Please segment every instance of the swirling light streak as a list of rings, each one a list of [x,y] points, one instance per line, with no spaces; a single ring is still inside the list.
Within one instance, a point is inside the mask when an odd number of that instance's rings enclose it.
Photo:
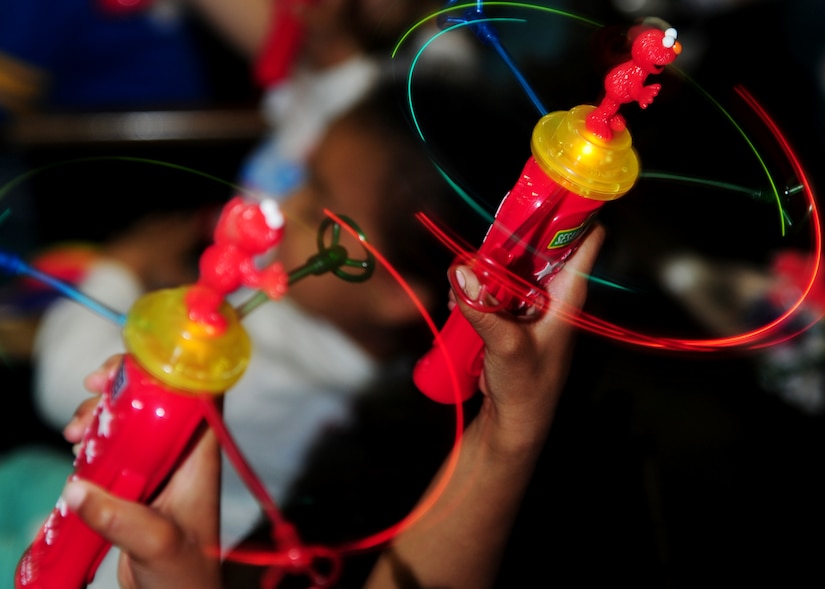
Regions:
[[[238,472],[260,504],[265,515],[272,525],[275,549],[255,550],[251,549],[235,550],[224,556],[236,562],[265,567],[269,569],[263,584],[266,589],[276,587],[285,574],[303,574],[310,578],[316,577],[316,587],[327,587],[339,574],[342,559],[346,556],[378,549],[388,543],[399,533],[428,512],[443,492],[456,468],[461,446],[464,417],[463,405],[456,402],[454,439],[452,449],[437,482],[427,496],[405,517],[391,526],[365,537],[334,546],[303,545],[291,524],[284,520],[279,509],[246,460],[219,416],[212,409],[209,403],[205,403],[207,419],[219,438],[220,443]],[[381,253],[342,218],[327,209],[323,213],[331,218],[356,239],[373,255],[378,262],[397,282],[415,305],[435,339],[440,339],[439,330],[423,303],[403,277]],[[314,569],[314,564],[320,561],[330,563],[332,567],[330,573],[322,573]],[[459,394],[455,369],[450,365],[451,379],[458,398]]]
[[[782,149],[799,179],[811,213],[814,248],[816,259],[814,268],[800,297],[776,319],[752,330],[731,336],[702,339],[660,337],[633,330],[584,313],[576,314],[568,319],[583,329],[630,344],[658,349],[686,352],[709,352],[721,349],[757,349],[777,344],[793,336],[788,327],[789,320],[796,315],[810,293],[821,271],[820,220],[811,186],[799,161],[787,140],[765,110],[743,87],[737,87],[736,91],[763,122]],[[463,10],[476,10],[479,19],[460,22],[439,32],[419,49],[407,74],[408,105],[416,132],[426,145],[427,139],[416,117],[412,82],[416,63],[430,42],[439,36],[460,27],[480,22],[491,22],[504,19],[492,19],[481,16],[480,7],[504,5],[552,13],[597,26],[596,22],[568,12],[522,3],[479,2],[452,5],[420,20],[401,39],[393,52],[393,57],[412,32],[430,20]],[[786,235],[786,215],[776,183],[764,159],[744,129],[719,102],[686,74],[673,66],[668,66],[689,81],[699,94],[712,104],[745,142],[751,154],[755,157],[767,180],[772,199],[778,206],[781,236]],[[490,270],[487,264],[476,259],[473,249],[449,237],[430,220],[427,225],[436,236],[462,260],[486,271],[496,273],[495,279],[503,283],[508,290],[515,294],[529,292],[529,285],[521,278],[502,269]],[[460,197],[477,211],[483,208],[473,197],[454,183]],[[743,192],[753,192],[746,189],[717,181],[716,185]],[[449,176],[438,163],[433,162],[437,169],[449,180]],[[505,19],[518,22],[522,19]],[[490,217],[489,212],[484,211],[484,215]]]
[[[754,111],[767,127],[789,161],[800,183],[810,217],[814,259],[810,275],[804,280],[805,286],[799,296],[775,319],[749,331],[724,337],[693,339],[656,336],[616,324],[584,312],[571,313],[563,309],[558,310],[561,315],[581,329],[628,344],[654,349],[681,352],[712,352],[724,349],[753,350],[772,346],[791,339],[817,322],[822,316],[813,317],[804,326],[789,328],[790,320],[796,318],[821,276],[822,270],[822,247],[821,222],[812,187],[805,171],[787,139],[767,112],[745,88],[737,86],[736,91]],[[471,265],[484,266],[477,258],[475,250],[464,241],[449,233],[423,214],[418,217],[432,233],[462,261]],[[504,268],[497,268],[494,278],[504,284],[504,288],[515,296],[528,292],[533,285]],[[551,306],[557,302],[550,301]]]

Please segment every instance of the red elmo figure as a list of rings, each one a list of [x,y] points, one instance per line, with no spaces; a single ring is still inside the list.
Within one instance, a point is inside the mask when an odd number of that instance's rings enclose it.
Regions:
[[[676,40],[677,34],[676,29],[670,28],[665,31],[658,29],[649,29],[641,33],[634,39],[631,50],[632,59],[613,68],[605,78],[605,96],[600,104],[587,118],[586,123],[589,130],[607,141],[611,140],[613,132],[619,132],[625,129],[626,125],[624,117],[618,113],[619,105],[626,103],[636,101],[643,110],[648,107],[660,91],[661,84],[643,85],[649,74],[659,74],[664,66],[673,62],[682,49],[681,44]]]
[[[214,243],[202,253],[199,264],[200,274],[198,281],[187,294],[186,300],[191,320],[206,323],[221,331],[225,328],[225,320],[218,310],[225,296],[243,286],[264,291],[271,299],[277,299],[284,295],[287,289],[288,277],[281,264],[277,262],[263,269],[256,267],[256,258],[279,244],[284,230],[284,220],[276,201],[269,199],[256,203],[247,203],[240,197],[235,197],[225,205],[214,231]]]

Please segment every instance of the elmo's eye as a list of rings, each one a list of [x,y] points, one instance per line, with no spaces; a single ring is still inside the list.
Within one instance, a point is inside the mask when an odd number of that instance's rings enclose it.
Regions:
[[[665,31],[665,35],[663,38],[662,43],[665,48],[669,48],[673,47],[676,41],[677,37],[677,32],[675,28],[670,28]]]
[[[278,229],[284,225],[284,219],[277,202],[271,199],[264,199],[259,205],[261,210],[264,215],[267,225],[272,229]]]

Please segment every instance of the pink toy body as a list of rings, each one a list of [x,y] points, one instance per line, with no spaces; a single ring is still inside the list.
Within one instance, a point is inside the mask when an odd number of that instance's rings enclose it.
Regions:
[[[179,461],[202,420],[201,401],[198,396],[172,390],[146,372],[130,355],[126,355],[117,375],[102,397],[95,411],[94,421],[85,434],[76,459],[74,477],[94,482],[122,498],[147,502]],[[92,581],[98,565],[111,546],[89,528],[59,500],[40,532],[19,563],[15,580],[15,589],[81,589]]]
[[[464,301],[485,311],[506,311],[518,314],[530,305],[544,307],[546,286],[576,249],[599,208],[606,202],[622,197],[636,182],[639,172],[638,160],[623,118],[618,113],[620,104],[636,100],[644,109],[659,92],[659,84],[643,86],[649,73],[658,73],[682,51],[674,30],[646,29],[634,38],[632,49],[633,59],[609,71],[605,81],[606,96],[598,107],[584,105],[544,115],[534,129],[531,144],[532,154],[513,189],[506,195],[472,265],[481,282],[482,296],[479,302]],[[433,400],[444,403],[463,402],[475,393],[483,366],[483,342],[457,307],[445,323],[432,349],[420,359],[414,370],[414,380],[418,388]],[[485,306],[484,299],[491,297],[498,303]],[[463,298],[461,290],[454,285],[456,295]]]
[[[657,83],[645,86],[645,82],[649,74],[659,74],[664,66],[672,63],[681,51],[681,44],[677,42],[675,28],[664,31],[657,29],[648,29],[641,33],[634,39],[631,50],[632,59],[615,67],[605,78],[605,96],[600,104],[587,120],[588,129],[603,139],[610,140],[614,131],[622,131],[626,128],[624,117],[617,112],[621,104],[636,101],[642,109],[647,108],[660,91],[661,85]]]
[[[275,202],[271,200],[265,200],[260,203],[249,203],[236,196],[225,207],[217,224],[214,235],[214,243],[203,252],[199,264],[200,278],[187,296],[191,320],[208,323],[218,330],[224,329],[224,321],[218,310],[225,296],[243,286],[264,291],[271,299],[278,299],[286,292],[288,276],[279,263],[275,263],[260,271],[256,265],[256,258],[277,246],[283,234],[284,222]]]
[[[544,173],[531,156],[514,188],[505,197],[478,253],[481,262],[489,261],[526,279],[534,288],[517,296],[507,283],[505,276],[480,273],[484,289],[506,309],[516,312],[527,304],[531,297],[541,296],[544,286],[563,266],[565,261],[575,250],[596,212],[605,202],[580,197],[559,185]],[[456,307],[440,332],[440,340],[417,364],[414,371],[414,383],[427,396],[441,403],[463,402],[475,393],[483,362],[483,341]]]

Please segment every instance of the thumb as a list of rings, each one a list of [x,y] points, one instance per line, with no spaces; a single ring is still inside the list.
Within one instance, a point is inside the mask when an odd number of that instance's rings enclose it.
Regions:
[[[482,297],[487,296],[478,277],[470,266],[460,265],[449,268],[453,275],[452,284],[463,292],[464,296],[456,296],[456,302],[462,313],[470,324],[478,333],[486,344],[494,337],[497,324],[495,313],[483,310],[482,308],[469,305],[466,301],[478,301]]]
[[[567,262],[564,269],[551,280],[546,290],[550,305],[544,312],[526,314],[522,316],[487,311],[481,306],[468,304],[467,300],[488,303],[493,309],[497,302],[480,300],[489,296],[472,268],[468,266],[455,266],[449,270],[454,273],[453,286],[462,290],[464,296],[456,296],[457,303],[462,313],[484,342],[487,352],[486,357],[491,354],[505,363],[519,357],[522,353],[544,345],[565,346],[575,328],[568,318],[583,307],[587,290],[587,276],[592,269],[604,238],[604,229],[598,225],[584,237],[580,246]]]
[[[157,546],[161,544],[166,547],[172,545],[180,532],[167,520],[154,510],[142,504],[128,501],[110,494],[98,486],[83,480],[73,478],[67,482],[61,495],[61,499],[71,511],[75,512],[88,526],[111,543],[138,557],[149,558],[156,556]],[[134,533],[137,528],[142,533]]]

